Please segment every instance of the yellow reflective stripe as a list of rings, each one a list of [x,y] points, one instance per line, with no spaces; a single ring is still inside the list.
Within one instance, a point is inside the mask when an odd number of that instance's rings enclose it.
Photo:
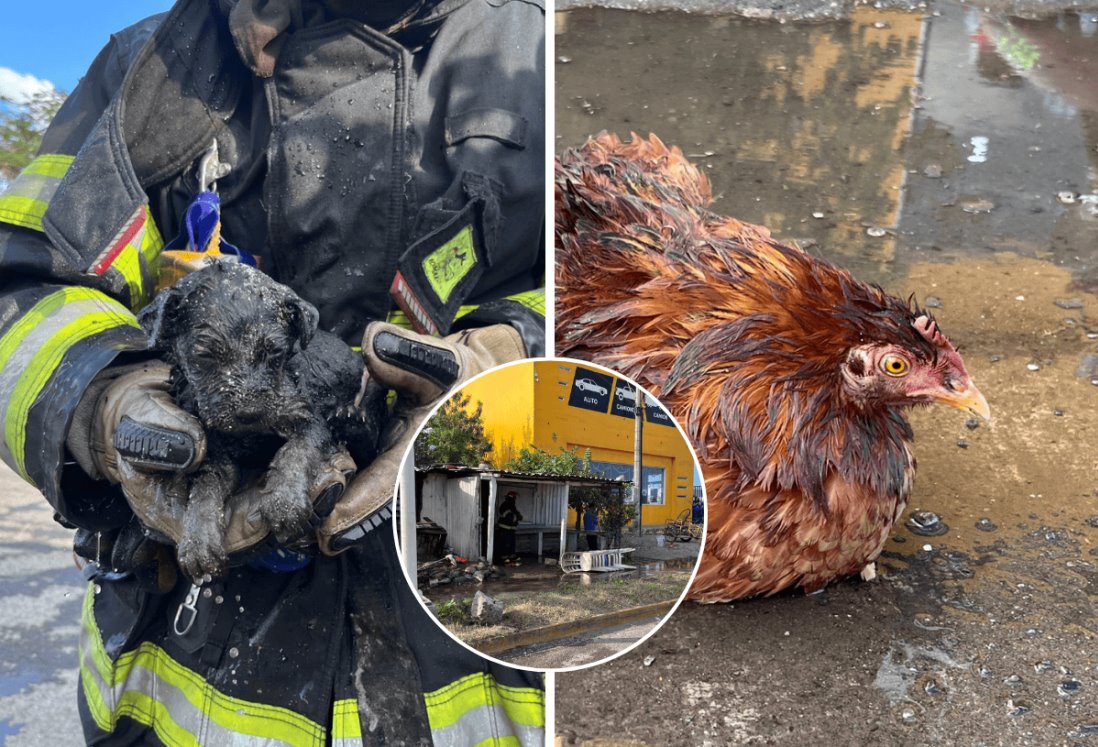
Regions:
[[[39,231],[43,230],[42,219],[48,207],[48,203],[42,200],[12,194],[0,196],[0,221]]]
[[[160,257],[164,242],[147,205],[141,208],[144,212],[144,219],[140,229],[133,235],[106,269],[119,272],[127,284],[130,298],[130,308],[136,311],[144,307],[149,301],[157,285],[160,266]]]
[[[360,718],[358,710],[357,700],[353,699],[336,700],[333,706],[332,727],[332,740],[345,739],[361,739],[362,735]]]
[[[39,231],[43,230],[42,219],[57,188],[73,160],[72,156],[57,154],[47,154],[38,157],[28,165],[12,183],[6,193],[0,196],[0,221]]]
[[[98,333],[120,326],[129,325],[140,328],[133,316],[125,316],[118,311],[109,310],[85,315],[57,331],[31,360],[26,371],[19,380],[10,399],[4,425],[5,437],[17,470],[24,479],[30,480],[25,467],[25,433],[30,409],[56,370],[63,357],[73,345]]]
[[[92,643],[89,654],[101,679],[106,683],[112,683],[112,665],[106,651],[97,625],[94,618],[94,583],[89,583],[86,590],[82,612],[82,623],[87,639]]]
[[[442,729],[457,723],[466,714],[482,706],[502,706],[509,719],[517,725],[543,727],[545,716],[545,695],[543,690],[535,688],[520,688],[501,685],[490,674],[476,673],[467,676],[433,692],[424,694],[431,730]]]
[[[514,301],[543,316],[545,315],[545,293],[544,289],[537,289],[508,296],[504,299]]]
[[[153,727],[159,739],[169,747],[202,747],[198,739],[184,728],[175,722],[169,708],[145,693],[134,690],[127,690],[121,696],[114,712],[114,719],[125,716],[143,724]]]
[[[137,248],[130,244],[124,248],[111,264],[111,268],[118,271],[123,276],[129,289],[130,309],[140,309],[147,303],[141,269],[141,262]]]
[[[88,649],[82,659],[82,685],[93,717],[100,728],[108,732],[113,730],[119,716],[124,715],[155,729],[158,736],[168,744],[197,744],[193,735],[171,718],[171,707],[155,700],[142,690],[127,687],[131,676],[142,670],[182,694],[191,707],[200,712],[215,726],[228,732],[295,745],[319,746],[324,744],[326,735],[324,727],[289,709],[239,699],[217,691],[199,675],[176,661],[163,649],[150,642],[143,642],[135,650],[123,653],[112,666],[94,618],[94,586],[90,583],[84,602],[83,623]],[[105,686],[118,695],[113,711],[95,685],[96,673]],[[84,663],[90,658],[95,672]]]
[[[23,478],[30,481],[25,468],[25,435],[29,411],[56,370],[66,352],[78,342],[102,331],[125,325],[139,328],[137,321],[124,307],[98,291],[82,287],[72,287],[55,291],[39,301],[0,337],[0,409],[5,441],[14,466]]]
[[[160,679],[179,690],[194,707],[204,713],[214,723],[231,732],[269,739],[277,739],[297,745],[322,745],[325,737],[325,728],[301,715],[287,709],[232,697],[216,690],[198,674],[176,661],[163,649],[150,642],[143,642],[135,650],[122,654],[116,663],[112,685],[116,687],[125,683],[133,670],[140,667],[152,672]]]
[[[514,301],[543,316],[545,315],[545,293],[543,288],[511,295],[501,299]],[[412,325],[403,311],[396,310],[389,313],[386,320],[389,323],[406,328],[411,329]],[[480,305],[461,305],[455,316],[455,320],[459,319],[477,309]]]
[[[47,154],[36,157],[20,174],[48,176],[59,180],[63,178],[74,159],[75,156],[59,154]]]
[[[475,747],[528,747],[528,745],[523,745],[523,743],[518,737],[512,736],[505,736],[503,737],[494,737],[479,741],[476,743]]]

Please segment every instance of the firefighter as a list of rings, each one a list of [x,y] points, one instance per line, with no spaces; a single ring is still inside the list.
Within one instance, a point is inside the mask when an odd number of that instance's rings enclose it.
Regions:
[[[544,9],[539,0],[179,0],[170,11],[115,34],[47,129],[39,155],[0,198],[0,457],[43,493],[64,525],[76,528],[76,552],[87,560],[77,703],[89,744],[406,744],[543,743],[545,694],[540,676],[495,665],[455,644],[427,617],[397,568],[388,506],[402,449],[433,402],[460,381],[501,361],[544,354],[543,303]],[[263,269],[319,309],[321,326],[362,349],[371,376],[397,393],[392,417],[379,457],[348,480],[338,459],[311,491],[318,502],[315,543],[304,553],[273,546],[267,530],[233,517],[225,540],[239,550],[226,577],[204,583],[179,574],[167,530],[136,521],[154,514],[166,443],[187,445],[190,470],[203,460],[206,440],[200,424],[171,400],[165,367],[150,359],[135,315],[154,294],[165,237],[173,236],[205,173],[217,177],[223,235],[257,255]],[[113,436],[124,417],[160,435],[140,445],[148,461],[118,453]]]
[[[496,525],[496,539],[497,555],[504,563],[517,560],[516,549],[516,533],[519,523],[523,517],[517,508],[516,503],[517,493],[513,490],[507,492],[503,501],[499,508],[499,513]]]

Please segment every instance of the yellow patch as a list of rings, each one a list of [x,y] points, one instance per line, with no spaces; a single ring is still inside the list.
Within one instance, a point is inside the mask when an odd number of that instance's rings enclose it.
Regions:
[[[446,303],[455,287],[472,269],[477,261],[473,245],[472,226],[466,226],[452,239],[426,257],[423,262],[423,267],[426,278],[442,303]]]

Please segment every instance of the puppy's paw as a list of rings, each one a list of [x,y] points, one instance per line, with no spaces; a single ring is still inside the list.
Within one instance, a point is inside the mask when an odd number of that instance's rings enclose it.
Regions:
[[[290,544],[302,538],[310,528],[313,510],[305,489],[304,480],[278,481],[269,479],[263,491],[264,499],[259,509],[259,513],[279,542],[283,544]]]
[[[188,534],[181,539],[177,548],[177,555],[180,568],[192,581],[199,582],[205,577],[217,578],[223,575],[227,569],[227,558],[220,539],[209,535],[204,536],[192,534]]]

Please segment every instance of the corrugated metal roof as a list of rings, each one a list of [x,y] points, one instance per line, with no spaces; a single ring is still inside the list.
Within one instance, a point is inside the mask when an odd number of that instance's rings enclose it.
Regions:
[[[417,467],[416,471],[422,473],[441,473],[456,477],[478,475],[482,477],[494,477],[499,480],[509,480],[531,482],[569,482],[575,485],[586,485],[590,486],[607,485],[624,485],[629,484],[622,481],[613,479],[588,477],[580,477],[572,475],[541,473],[524,473],[488,468],[472,467],[464,465],[440,464]]]

